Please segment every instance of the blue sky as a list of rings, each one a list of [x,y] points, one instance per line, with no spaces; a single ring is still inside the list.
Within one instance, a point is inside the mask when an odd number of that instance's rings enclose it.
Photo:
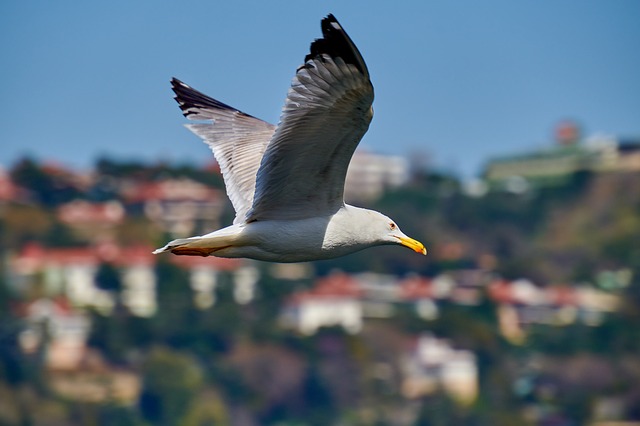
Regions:
[[[629,137],[640,137],[640,2],[634,0],[478,1],[324,1],[320,2],[262,1],[121,1],[92,2],[7,0],[0,3],[0,50],[2,57],[0,93],[0,164],[7,166],[25,154],[81,168],[88,167],[98,155],[106,154],[115,158],[207,162],[210,158],[209,149],[181,125],[186,122],[172,98],[169,81],[172,76],[226,103],[271,122],[277,122],[291,78],[307,52],[310,41],[320,36],[319,20],[328,13],[334,13],[360,49],[369,67],[376,92],[374,120],[361,145],[375,152],[428,156],[434,164],[466,175],[475,175],[490,156],[522,152],[548,145],[556,122],[568,118],[579,120],[587,134],[603,133]]]

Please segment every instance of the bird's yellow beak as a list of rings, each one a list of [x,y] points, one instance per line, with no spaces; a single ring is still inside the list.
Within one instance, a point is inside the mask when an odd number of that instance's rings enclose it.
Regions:
[[[421,253],[424,255],[428,254],[426,249],[422,243],[409,237],[403,236],[402,237],[398,236],[397,238],[399,239],[401,244],[415,251],[416,252]]]

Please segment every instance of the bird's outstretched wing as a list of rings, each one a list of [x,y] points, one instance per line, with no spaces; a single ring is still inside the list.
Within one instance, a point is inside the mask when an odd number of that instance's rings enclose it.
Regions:
[[[172,82],[172,88],[175,94],[175,98],[186,117],[201,122],[185,125],[193,132],[204,140],[212,150],[221,170],[225,182],[226,190],[236,212],[235,223],[244,221],[246,214],[252,205],[257,172],[263,155],[267,146],[275,131],[275,126],[240,111],[214,99],[194,89],[173,77]]]
[[[282,219],[297,219],[333,213],[342,206],[345,175],[351,158],[360,140],[367,130],[372,117],[373,88],[366,65],[359,51],[333,15],[329,15],[321,21],[323,38],[313,41],[304,63],[297,71],[288,94],[279,124],[263,156],[257,176],[253,205],[247,216],[247,220]]]

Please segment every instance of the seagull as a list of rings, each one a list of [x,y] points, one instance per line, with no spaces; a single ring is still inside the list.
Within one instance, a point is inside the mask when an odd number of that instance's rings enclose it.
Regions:
[[[422,243],[405,235],[393,220],[379,212],[346,204],[343,197],[345,177],[350,160],[359,142],[367,130],[373,116],[372,104],[374,93],[368,69],[358,49],[334,16],[330,14],[321,21],[322,38],[313,41],[302,65],[298,68],[292,81],[277,127],[207,96],[173,77],[172,86],[177,101],[185,117],[197,121],[185,126],[209,145],[220,166],[227,192],[236,214],[232,225],[205,235],[173,240],[152,253],[170,252],[177,255],[213,256],[231,258],[247,258],[280,263],[312,261],[343,256],[372,246],[398,244],[426,255],[426,249]]]

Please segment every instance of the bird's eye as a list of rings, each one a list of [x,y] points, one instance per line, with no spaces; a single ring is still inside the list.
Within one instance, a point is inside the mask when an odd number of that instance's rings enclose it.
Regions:
[[[396,224],[392,222],[389,225],[389,226],[391,230],[395,230],[396,228]]]

